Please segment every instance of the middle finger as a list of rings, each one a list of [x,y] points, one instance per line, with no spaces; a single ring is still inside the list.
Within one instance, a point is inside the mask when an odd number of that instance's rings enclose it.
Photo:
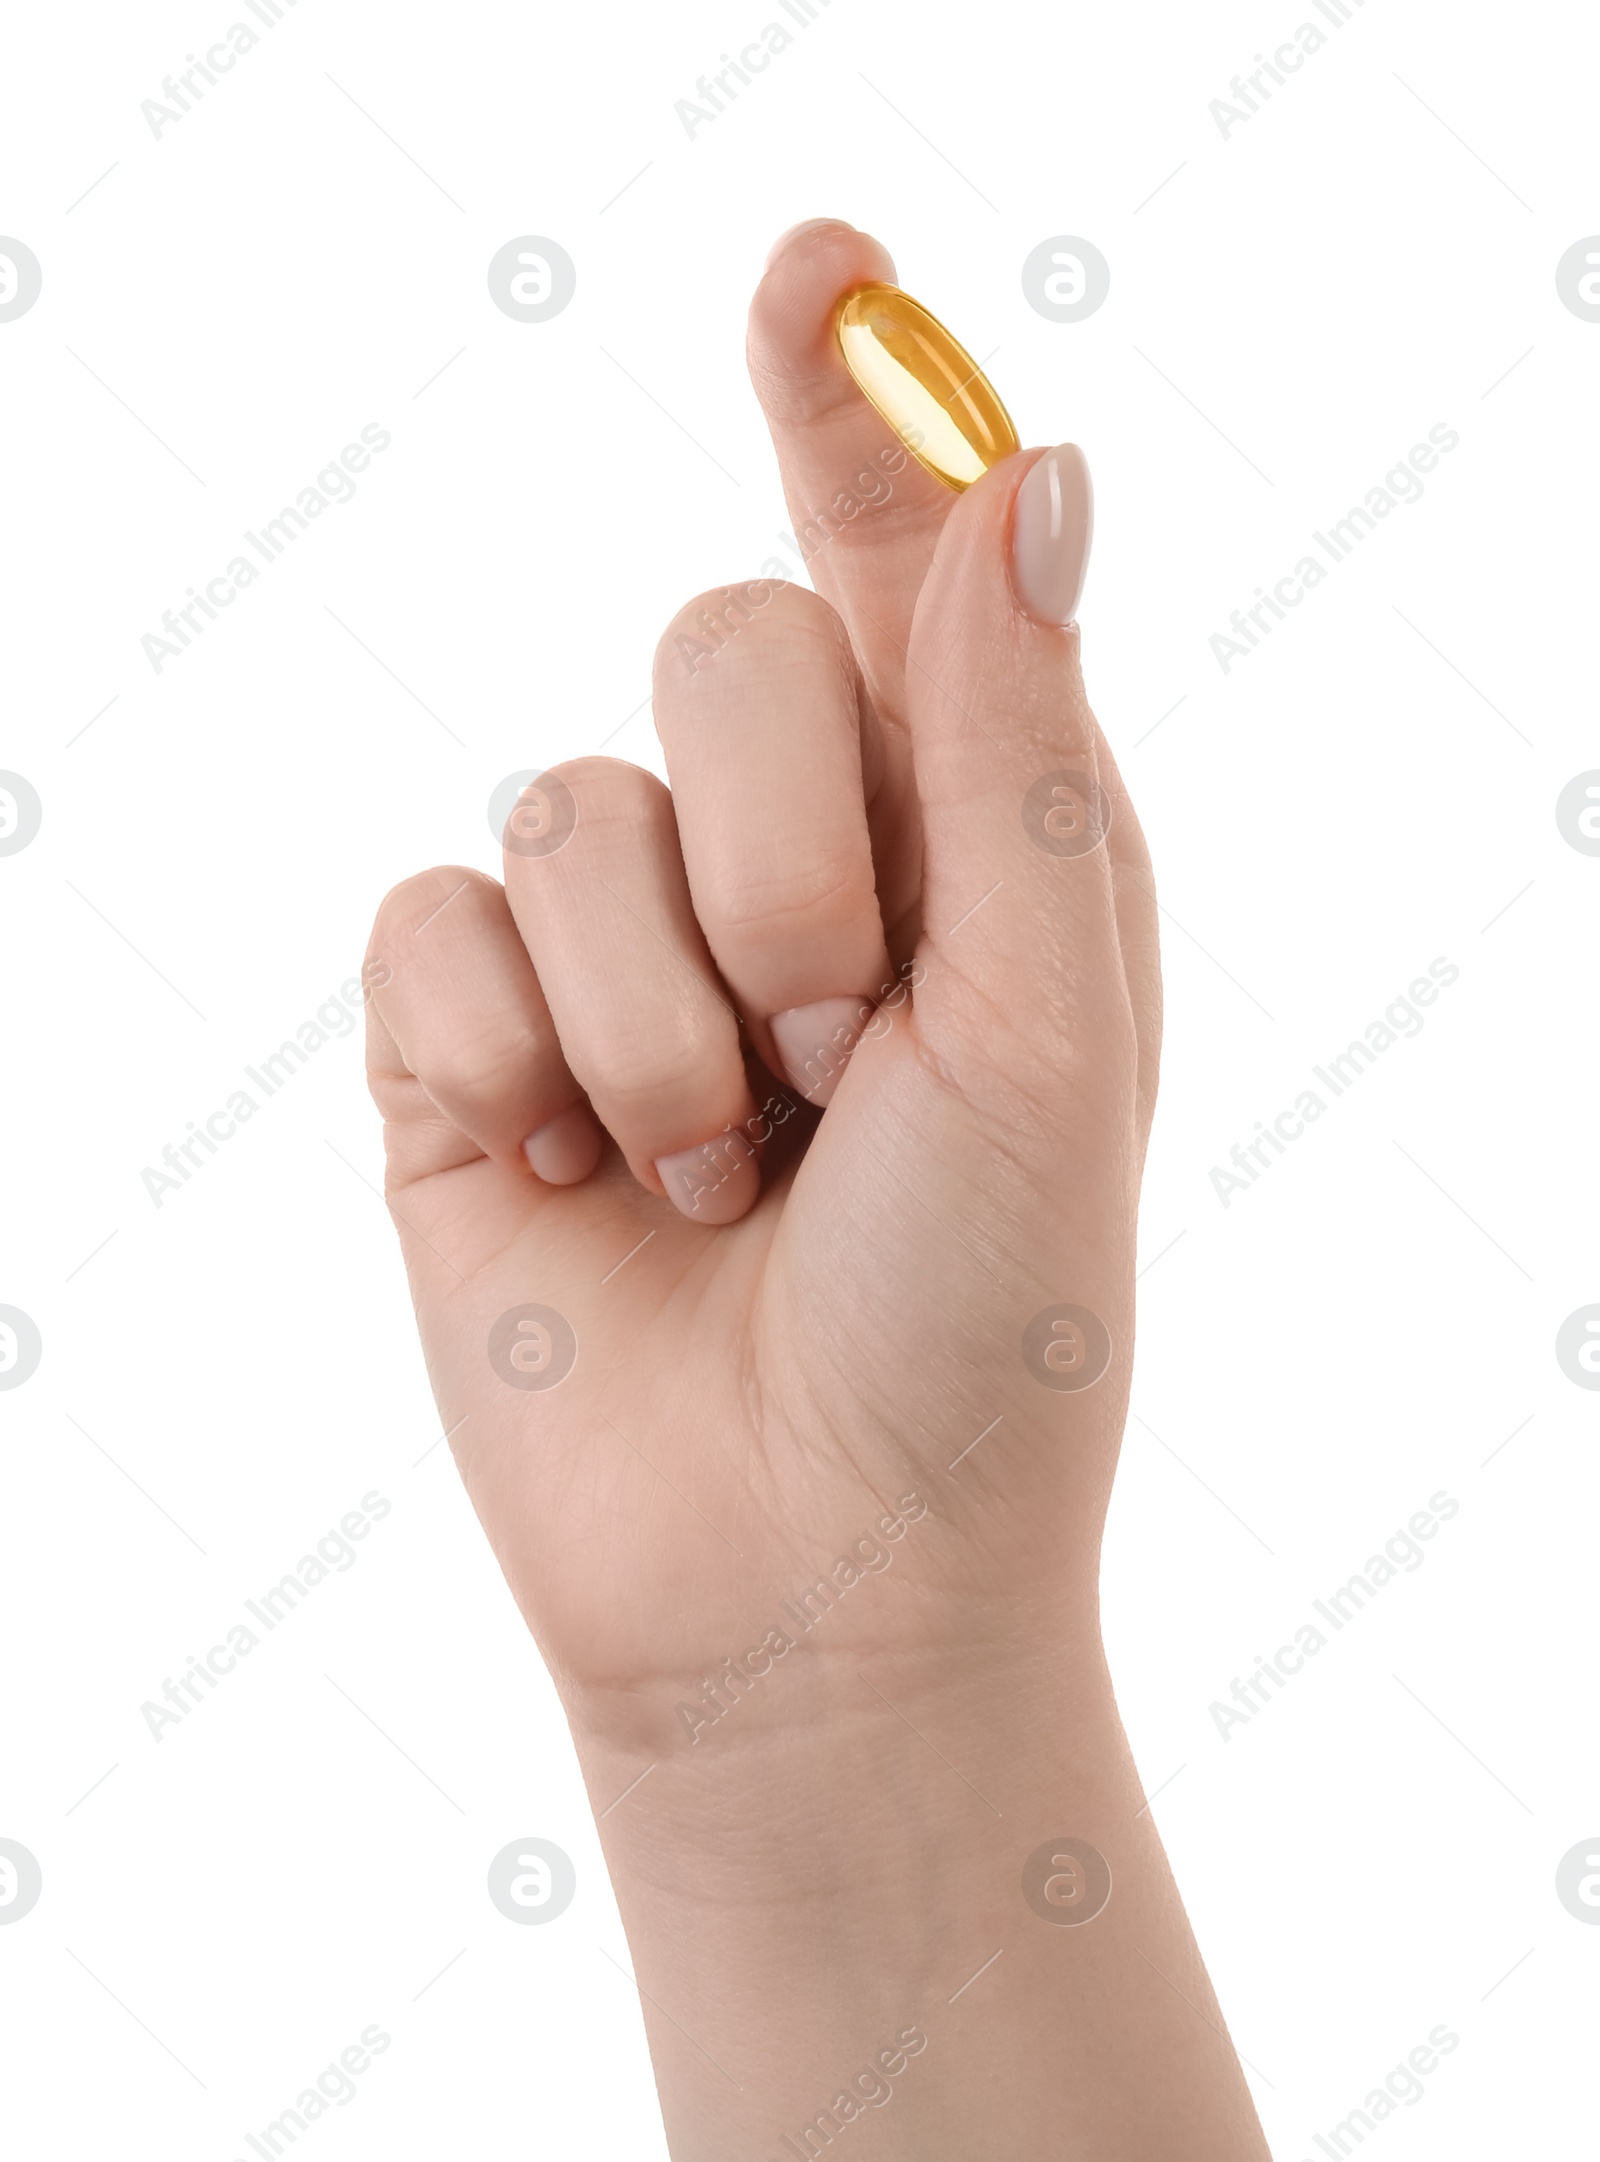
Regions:
[[[689,604],[659,644],[655,674],[655,714],[672,781],[672,801],[696,915],[762,1058],[819,1109],[829,1100],[864,1024],[889,988],[889,968],[869,826],[862,750],[876,751],[878,739],[863,710],[860,677],[843,626],[825,600],[801,587],[760,582]],[[724,641],[714,649],[681,629],[699,626],[717,600],[723,602]]]

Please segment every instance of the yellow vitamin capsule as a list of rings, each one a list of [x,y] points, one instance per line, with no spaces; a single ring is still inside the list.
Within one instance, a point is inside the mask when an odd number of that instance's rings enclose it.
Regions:
[[[997,393],[973,359],[935,317],[898,287],[870,282],[845,294],[837,309],[837,335],[845,363],[866,398],[929,472],[953,490],[963,491],[994,464],[1020,448],[1017,432]]]

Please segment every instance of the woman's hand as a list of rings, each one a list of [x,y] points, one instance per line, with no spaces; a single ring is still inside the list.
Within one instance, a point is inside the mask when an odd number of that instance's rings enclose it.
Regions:
[[[510,822],[503,886],[461,868],[420,873],[384,901],[371,941],[370,1082],[385,1118],[389,1184],[438,1405],[475,1507],[565,1699],[629,1929],[675,2156],[720,2162],[847,2145],[855,2156],[1261,2156],[1265,2151],[1128,1761],[1098,1648],[1097,1549],[1129,1392],[1138,1183],[1155,1091],[1160,1015],[1155,904],[1142,836],[1082,687],[1073,612],[1089,540],[1080,455],[1021,453],[956,497],[910,459],[844,371],[831,324],[842,291],[895,272],[874,240],[820,220],[780,242],[753,304],[749,357],[817,592],[762,580],[692,600],[660,640],[653,704],[672,782],[596,757],[547,773]],[[1026,1868],[1067,1839],[1103,1857],[1113,1890],[1089,1923],[1069,1910],[1099,1892],[1094,1862]],[[900,2062],[881,2099],[848,2082],[883,2051]]]

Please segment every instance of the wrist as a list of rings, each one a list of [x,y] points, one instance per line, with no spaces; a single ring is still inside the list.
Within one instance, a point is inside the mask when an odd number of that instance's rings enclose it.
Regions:
[[[636,1882],[658,1894],[762,1914],[776,1897],[814,1904],[903,1906],[905,1888],[968,1847],[993,1846],[997,1825],[1039,1809],[1052,1819],[1125,1752],[1097,1629],[1043,1643],[1036,1635],[890,1653],[796,1643],[748,1682],[725,1663],[673,1690],[586,1696],[569,1704],[575,1742],[624,1914]]]
[[[1221,2129],[1190,2147],[1205,2162],[1263,2154],[1118,1721],[1095,1629],[1071,1637],[992,1634],[975,1645],[858,1657],[812,1648],[764,1694],[746,1693],[712,1726],[641,1761],[638,1711],[587,1704],[574,1728],[640,1987],[673,2153],[700,2162],[746,2162],[825,2151],[844,2124],[871,2124],[854,2138],[865,2159],[1003,2151],[1031,2162],[1071,2145],[1123,2159],[1176,2148],[1194,2097]],[[1123,2026],[1136,2037],[1131,2063],[1166,2067],[1164,2084],[1114,2069],[1129,2057]],[[1127,2145],[1102,2137],[1125,2118]]]
[[[1043,1612],[1005,1600],[956,1596],[905,1585],[906,1612],[865,1630],[840,1605],[823,1614],[805,1598],[746,1600],[720,1631],[696,1632],[717,1647],[695,1661],[672,1659],[647,1672],[601,1683],[562,1676],[562,1696],[575,1745],[583,1765],[677,1775],[662,1783],[702,1792],[720,1777],[759,1783],[790,1777],[797,1759],[835,1759],[844,1767],[878,1746],[873,1733],[927,1725],[979,1755],[1025,1751],[1041,1734],[1114,1713],[1096,1610],[1065,1611],[1058,1600]],[[947,1610],[943,1628],[928,1626],[920,1609],[938,1600]]]

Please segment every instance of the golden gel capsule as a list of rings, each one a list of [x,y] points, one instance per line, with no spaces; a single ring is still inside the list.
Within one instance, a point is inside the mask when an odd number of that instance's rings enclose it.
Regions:
[[[899,288],[871,282],[852,290],[840,301],[836,319],[838,339],[847,368],[867,399],[928,471],[952,489],[963,491],[999,460],[1020,448],[1016,430],[1000,399],[976,363],[935,317]]]

